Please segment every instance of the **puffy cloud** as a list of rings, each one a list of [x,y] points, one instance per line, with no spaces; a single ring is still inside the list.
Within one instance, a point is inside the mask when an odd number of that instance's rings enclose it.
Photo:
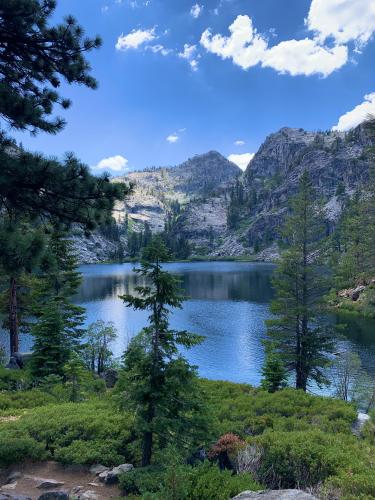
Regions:
[[[314,40],[306,38],[303,40],[291,40],[282,42],[277,45],[270,48],[264,54],[262,64],[263,67],[270,67],[281,73],[288,73],[293,76],[300,75],[309,76],[315,74],[320,74],[326,77],[334,71],[342,67],[348,61],[348,49],[344,46],[335,46],[331,49],[321,46]]]
[[[246,15],[239,15],[229,27],[230,35],[213,34],[209,28],[203,32],[200,42],[207,51],[215,54],[224,59],[232,59],[233,63],[246,70],[259,64],[263,67],[270,67],[281,73],[287,73],[293,76],[298,75],[308,76],[316,74],[326,77],[347,63],[349,58],[348,42],[354,41],[357,50],[370,39],[375,31],[375,0],[312,0],[308,17],[304,22],[313,35],[301,40],[285,40],[271,47],[267,36],[258,33],[251,18]]]
[[[202,35],[200,42],[205,49],[225,59],[231,58],[234,63],[245,69],[249,68],[256,65],[261,62],[267,49],[267,41],[260,35],[257,32],[253,25],[252,19],[246,15],[239,15],[229,27],[230,36],[224,36],[220,34],[212,35],[210,29],[205,30]]]
[[[179,136],[175,133],[171,134],[166,138],[166,141],[172,144],[177,142],[179,140]]]
[[[203,6],[196,3],[196,4],[192,6],[190,12],[191,16],[195,18],[196,19],[200,16],[203,10]]]
[[[126,35],[123,34],[119,36],[115,47],[117,50],[124,51],[131,49],[136,49],[145,43],[154,40],[156,37],[155,32],[155,28],[147,30],[140,30],[142,29],[134,30]]]
[[[128,160],[122,156],[121,155],[118,155],[114,156],[102,159],[94,168],[97,169],[107,169],[118,172],[127,170],[127,168]]]
[[[185,59],[188,61],[193,71],[197,71],[198,67],[198,58],[200,57],[197,53],[197,49],[196,45],[194,45],[184,44],[184,49],[182,52],[178,53],[178,57]]]
[[[255,154],[253,153],[246,153],[242,154],[232,154],[228,156],[228,160],[234,163],[240,168],[243,170],[245,170],[250,162],[253,158]]]
[[[333,38],[339,44],[355,41],[357,44],[362,45],[369,41],[375,30],[375,2],[372,0],[312,0],[308,16],[306,20],[306,24],[310,30],[314,31],[319,40],[323,42],[328,38]]]
[[[353,110],[349,111],[340,117],[337,125],[332,128],[332,130],[337,131],[346,131],[351,129],[355,127],[364,121],[371,115],[375,115],[375,92],[365,95],[364,100],[361,104],[357,105]]]
[[[241,146],[245,145],[245,141],[241,140],[237,140],[233,143],[237,146]]]

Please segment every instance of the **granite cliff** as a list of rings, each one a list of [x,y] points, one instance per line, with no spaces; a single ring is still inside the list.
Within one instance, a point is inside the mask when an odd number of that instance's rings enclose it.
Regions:
[[[267,137],[244,172],[217,152],[213,151],[202,155],[198,155],[175,167],[153,168],[130,173],[124,178],[134,184],[133,195],[117,205],[113,214],[120,228],[126,225],[127,231],[141,232],[147,224],[153,232],[163,232],[168,221],[171,237],[182,237],[190,243],[191,254],[218,257],[250,255],[256,254],[260,259],[271,260],[277,257],[277,242],[280,227],[286,214],[288,199],[295,193],[299,177],[303,171],[307,169],[326,207],[326,223],[328,232],[333,231],[346,198],[362,187],[368,177],[370,162],[367,151],[372,142],[364,124],[348,132],[308,132],[301,129],[285,128]],[[116,253],[116,249],[120,244],[125,257],[127,254],[127,234],[122,232],[114,241],[98,232],[88,240],[79,235],[75,235],[76,246],[82,262],[96,262],[111,259]],[[124,177],[113,179],[119,183]],[[227,217],[235,211],[235,218]]]

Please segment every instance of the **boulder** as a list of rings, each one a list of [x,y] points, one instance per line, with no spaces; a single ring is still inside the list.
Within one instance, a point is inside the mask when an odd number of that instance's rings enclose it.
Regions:
[[[249,500],[253,499],[260,500],[318,500],[317,498],[310,494],[300,490],[292,489],[285,490],[266,490],[257,492],[249,491],[245,491],[238,495],[231,500]]]
[[[76,497],[80,500],[99,500],[100,498],[98,494],[95,491],[91,490],[85,490],[87,491],[80,492],[78,496]]]
[[[44,489],[57,488],[64,485],[64,482],[59,481],[52,479],[50,479],[34,478],[39,481],[39,483],[36,487],[39,489]]]
[[[118,371],[114,369],[108,369],[102,373],[101,376],[105,382],[107,388],[113,388],[115,385],[118,379]]]
[[[95,464],[97,465],[92,465],[89,470],[90,473],[96,475],[96,476],[103,472],[108,471],[109,469],[109,468],[100,464]]]
[[[122,464],[112,469],[105,471],[99,474],[98,477],[100,481],[105,483],[106,484],[113,484],[117,483],[121,474],[131,471],[134,468],[132,464]]]
[[[16,481],[22,477],[22,473],[18,471],[13,471],[8,475],[6,480],[8,484],[9,483],[14,483],[12,482]]]
[[[52,492],[48,492],[44,493],[38,497],[38,500],[69,500],[69,496],[68,492],[64,491],[50,491]]]

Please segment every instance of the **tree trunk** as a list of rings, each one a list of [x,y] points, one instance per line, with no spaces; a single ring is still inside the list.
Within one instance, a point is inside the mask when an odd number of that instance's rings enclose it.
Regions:
[[[153,433],[150,431],[148,431],[144,433],[143,440],[142,461],[142,467],[149,466],[151,462],[152,451],[153,443]]]
[[[10,354],[13,355],[14,353],[19,351],[19,338],[18,325],[17,302],[17,283],[15,278],[11,276],[10,280],[9,299],[9,321],[10,343]]]

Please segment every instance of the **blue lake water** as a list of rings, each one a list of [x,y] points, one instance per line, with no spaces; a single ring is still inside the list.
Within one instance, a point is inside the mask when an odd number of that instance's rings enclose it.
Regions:
[[[249,383],[256,385],[260,382],[264,352],[262,341],[265,337],[266,330],[264,321],[270,317],[269,304],[273,294],[271,279],[274,268],[273,264],[232,262],[199,262],[195,263],[172,263],[165,265],[166,269],[180,278],[182,286],[187,297],[182,309],[173,311],[171,318],[171,326],[176,329],[187,330],[204,336],[206,341],[188,351],[186,355],[190,362],[198,366],[199,373],[203,377]],[[118,296],[125,293],[133,293],[135,285],[142,283],[142,279],[133,271],[133,264],[113,264],[109,265],[87,265],[80,268],[84,279],[76,301],[85,307],[87,312],[87,324],[99,319],[106,321],[113,321],[118,331],[118,338],[113,347],[114,354],[119,357],[126,348],[130,338],[141,330],[147,323],[147,313],[126,308]],[[332,315],[329,320],[334,323],[338,322],[347,324],[343,338],[337,338],[338,350],[348,349],[359,353],[364,367],[375,375],[375,322],[358,318],[340,316],[340,318]]]
[[[180,278],[184,293],[188,297],[181,310],[174,310],[171,316],[171,326],[176,329],[191,331],[205,337],[204,342],[185,353],[190,362],[198,367],[200,375],[208,378],[250,383],[255,385],[259,384],[264,356],[262,341],[265,337],[266,330],[264,321],[270,317],[269,304],[273,296],[271,279],[274,268],[273,264],[232,262],[198,262],[196,263],[172,263],[165,265],[166,269]],[[130,339],[147,324],[147,313],[126,308],[118,296],[125,293],[133,293],[136,286],[144,281],[133,271],[133,264],[87,265],[79,267],[84,279],[74,302],[86,307],[86,325],[99,319],[113,322],[118,330],[118,338],[111,348],[115,356],[119,358],[126,348]],[[347,325],[341,337],[337,334],[337,351],[348,350],[359,353],[364,368],[375,377],[375,321],[356,317],[331,315],[328,321]],[[26,351],[32,347],[32,339],[24,334],[21,338],[21,350]],[[8,334],[0,330],[0,341],[4,346],[8,346]]]

